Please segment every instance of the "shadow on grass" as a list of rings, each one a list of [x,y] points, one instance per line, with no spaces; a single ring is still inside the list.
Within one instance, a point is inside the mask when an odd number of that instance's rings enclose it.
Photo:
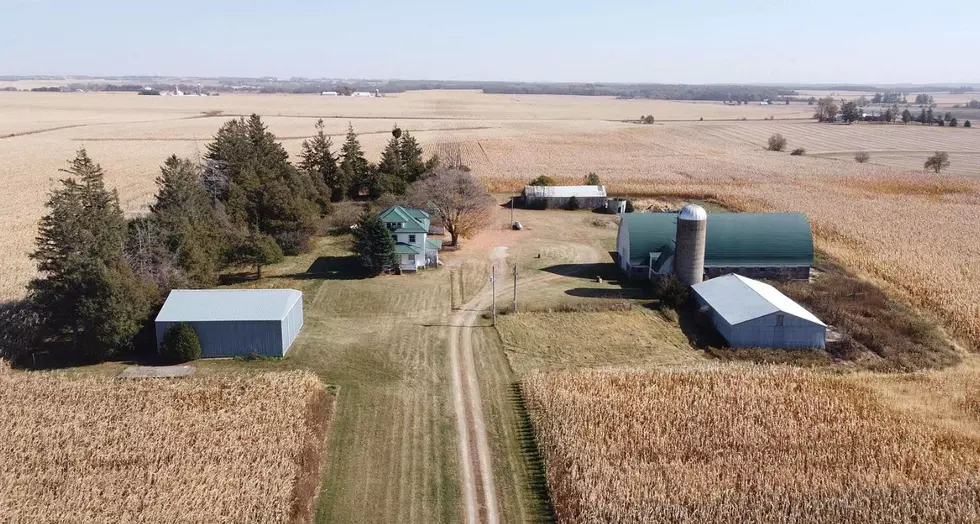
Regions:
[[[298,273],[277,275],[272,278],[300,280],[311,279],[336,280],[361,280],[370,276],[362,267],[357,257],[353,255],[346,256],[321,256],[314,261],[304,273]]]
[[[615,264],[611,263],[586,263],[582,264],[558,264],[541,269],[550,273],[563,276],[590,279],[601,277],[605,280],[610,281],[617,281],[622,276]]]
[[[130,366],[160,366],[175,365],[173,361],[163,358],[154,351],[150,350],[139,351],[104,360],[100,360],[87,355],[79,351],[73,350],[69,342],[50,342],[39,345],[34,351],[19,356],[13,363],[15,368],[36,371],[75,368],[83,368],[108,363],[115,363]]]
[[[606,299],[612,299],[625,300],[649,298],[649,292],[639,288],[617,288],[604,289],[600,288],[574,288],[566,290],[565,294],[576,297]]]
[[[551,499],[546,476],[545,463],[538,446],[529,414],[525,402],[521,384],[516,382],[511,385],[508,395],[508,399],[517,416],[518,430],[517,437],[519,441],[528,476],[528,483],[533,499],[531,503],[536,513],[530,517],[532,522],[551,523],[557,522],[557,516]]]

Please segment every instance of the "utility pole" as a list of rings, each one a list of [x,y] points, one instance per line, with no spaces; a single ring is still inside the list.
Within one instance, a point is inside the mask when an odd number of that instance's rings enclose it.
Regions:
[[[518,287],[517,288],[518,282],[518,272],[517,263],[514,266],[514,278],[513,301],[513,312],[516,313],[517,311]]]
[[[514,217],[514,205],[516,198],[517,197],[512,197],[511,204],[511,225],[515,224]]]
[[[453,271],[451,267],[449,268],[450,286],[449,288],[450,292],[450,299],[451,311],[455,310],[455,301],[454,286]]]
[[[492,324],[495,328],[496,322],[496,309],[495,300],[496,296],[495,289],[495,266],[492,266],[491,278],[492,290]]]

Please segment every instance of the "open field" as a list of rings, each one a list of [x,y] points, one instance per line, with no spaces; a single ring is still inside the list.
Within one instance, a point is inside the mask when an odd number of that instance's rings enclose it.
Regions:
[[[565,372],[533,376],[525,381],[525,393],[547,466],[547,477],[560,522],[962,522],[980,519],[980,506],[975,495],[980,486],[980,436],[975,410],[977,375],[958,383],[963,404],[947,403],[960,417],[963,425],[938,424],[913,410],[898,410],[867,384],[869,377],[841,377],[779,368],[730,366],[648,372]]]
[[[325,436],[334,401],[314,374],[301,372],[246,375],[218,375],[182,380],[120,379],[49,372],[27,373],[0,370],[0,443],[0,520],[7,522],[307,522],[312,516]]]

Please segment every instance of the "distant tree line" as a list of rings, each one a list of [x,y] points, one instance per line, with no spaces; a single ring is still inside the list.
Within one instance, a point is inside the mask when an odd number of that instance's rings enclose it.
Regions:
[[[373,199],[385,194],[412,196],[420,193],[409,188],[444,167],[435,154],[424,162],[422,148],[409,132],[395,128],[378,164],[369,163],[351,126],[337,156],[320,120],[316,124],[314,136],[303,142],[298,164],[291,163],[283,146],[255,114],[228,121],[218,129],[200,162],[171,156],[163,163],[156,181],[157,189],[146,215],[125,219],[115,190],[106,188],[103,169],[81,148],[46,204],[48,212],[41,220],[35,249],[30,255],[37,265],[38,276],[29,283],[25,301],[0,307],[0,358],[13,358],[43,343],[67,348],[73,356],[97,361],[123,354],[137,346],[153,347],[152,317],[172,288],[211,288],[229,268],[251,267],[260,278],[262,267],[308,250],[336,202],[347,199]],[[467,192],[489,196],[468,172],[458,169],[462,161],[455,159],[455,181],[433,187],[459,187],[460,180],[467,181]],[[437,202],[444,197],[431,189],[423,196],[426,202]],[[468,231],[460,224],[453,234],[454,240]],[[456,213],[451,220],[465,221]]]

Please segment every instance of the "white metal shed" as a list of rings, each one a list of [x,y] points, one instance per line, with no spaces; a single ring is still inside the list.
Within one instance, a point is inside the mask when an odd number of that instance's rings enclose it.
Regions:
[[[733,348],[755,347],[793,349],[824,348],[826,343],[826,325],[811,313],[770,285],[735,274],[730,274],[691,286],[699,305],[705,306],[717,330]]]
[[[255,354],[265,356],[284,356],[303,327],[303,309],[302,292],[291,289],[235,289],[231,290],[172,290],[155,320],[156,342],[159,349],[165,333],[171,326],[186,322],[194,328],[202,345],[202,358],[246,356]]]

